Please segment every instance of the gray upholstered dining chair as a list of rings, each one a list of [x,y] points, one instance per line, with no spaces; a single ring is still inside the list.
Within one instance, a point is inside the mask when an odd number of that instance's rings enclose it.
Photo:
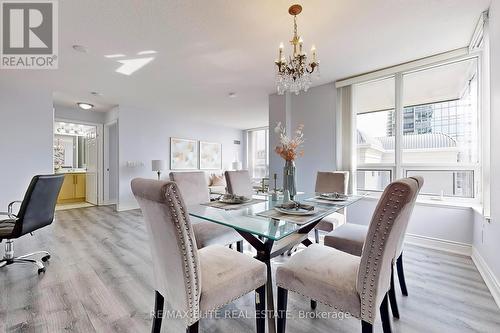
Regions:
[[[160,332],[165,298],[170,306],[168,310],[181,314],[188,333],[198,333],[198,322],[205,312],[214,311],[255,290],[257,332],[265,333],[265,317],[259,314],[265,313],[265,284],[267,280],[265,264],[251,257],[218,245],[213,245],[198,249],[196,245],[196,239],[182,195],[175,182],[146,179],[134,179],[131,183],[133,193],[143,213],[149,238],[153,264],[155,295],[155,315],[151,332]]]
[[[315,186],[315,192],[319,194],[322,193],[331,193],[338,192],[336,193],[346,194],[348,193],[349,175],[349,171],[340,171],[326,172],[318,171]],[[317,225],[314,230],[316,243],[319,243],[319,230],[326,232],[329,232],[333,230],[337,227],[345,223],[345,209],[343,209],[322,219]]]
[[[324,243],[327,246],[332,247],[347,253],[361,257],[363,248],[368,232],[368,226],[350,223],[346,223],[325,236]],[[408,292],[404,275],[403,264],[403,248],[404,238],[411,214],[411,210],[410,213],[403,222],[403,231],[399,240],[395,255],[394,261],[397,269],[398,277],[402,293],[404,296],[408,296]],[[391,277],[391,287],[389,291],[389,300],[391,305],[391,309],[394,317],[399,318],[399,312],[397,304],[394,286],[394,276],[392,266]],[[424,179],[418,175],[414,177],[410,177],[407,181],[414,181],[417,185],[417,196],[424,183]],[[413,200],[411,209],[413,209],[415,202]]]
[[[228,193],[247,197],[251,198],[254,193],[253,187],[250,175],[248,170],[240,170],[238,171],[225,171],[225,175],[227,186]]]
[[[237,244],[237,250],[243,253],[243,238],[234,229],[197,218],[191,217],[193,228],[196,238],[198,248],[202,248],[206,246],[215,244],[228,245]],[[203,171],[196,171],[194,172],[170,172],[169,176],[172,181],[176,182],[187,206],[191,205],[206,203],[210,201],[210,196],[206,176]]]
[[[278,333],[285,333],[287,299],[288,291],[296,292],[333,307],[339,311],[346,312],[362,321],[362,333],[373,332],[373,326],[379,309],[385,333],[390,332],[391,328],[388,310],[388,294],[394,257],[418,193],[419,187],[417,182],[412,179],[403,179],[390,183],[384,191],[373,214],[364,245],[360,257],[326,246],[314,244],[292,257],[290,261],[278,267],[276,274],[276,281],[278,288]]]

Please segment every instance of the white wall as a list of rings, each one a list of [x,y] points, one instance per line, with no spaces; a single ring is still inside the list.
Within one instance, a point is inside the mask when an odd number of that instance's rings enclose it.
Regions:
[[[273,131],[279,121],[289,131],[290,127],[290,95],[280,95],[274,94],[269,96],[269,170],[270,179],[273,179],[274,174],[277,174],[277,184],[278,188],[282,186],[283,169],[284,163],[283,159],[274,152],[274,149],[277,145],[279,141],[279,136]]]
[[[304,124],[304,132],[305,138],[304,149],[305,153],[303,157],[299,157],[296,162],[297,170],[297,189],[310,193],[314,191],[314,187],[317,171],[330,171],[336,169],[335,150],[335,139],[336,133],[335,114],[337,93],[333,83],[316,87],[298,95],[291,95],[291,128],[293,132],[300,124]]]
[[[119,107],[117,106],[115,107],[109,111],[104,113],[104,123],[108,123],[114,121],[114,120],[118,120],[119,116]]]
[[[22,199],[32,177],[37,174],[53,174],[53,116],[52,93],[41,84],[33,87],[28,85],[16,86],[5,80],[0,80],[0,122],[1,126],[0,137],[0,211],[5,211],[9,202]]]
[[[105,119],[107,112],[98,112],[94,111],[82,110],[76,107],[74,108],[70,108],[63,106],[58,105],[54,105],[54,109],[55,109],[54,113],[56,119],[67,119],[77,121],[101,124],[105,122]]]
[[[489,21],[490,47],[490,94],[491,102],[490,106],[491,114],[490,123],[491,134],[490,138],[491,142],[491,150],[490,154],[491,166],[490,182],[491,194],[491,223],[484,221],[483,217],[478,214],[475,217],[474,247],[485,261],[496,278],[500,282],[500,206],[498,203],[500,199],[500,150],[497,145],[500,141],[500,98],[500,3],[497,1],[492,1],[490,9]]]
[[[119,114],[119,210],[132,209],[138,207],[130,188],[130,181],[136,177],[155,178],[156,174],[151,171],[151,160],[158,159],[169,161],[170,151],[170,137],[186,138],[207,141],[218,142],[222,144],[223,169],[230,169],[236,149],[242,157],[242,145],[234,145],[233,140],[242,140],[243,131],[225,127],[193,122],[186,118],[181,114],[164,110],[145,110],[120,104]],[[127,161],[140,162],[143,166],[127,167]],[[162,175],[163,179],[168,179],[169,170],[165,170]]]
[[[284,160],[274,152],[274,148],[278,143],[279,137],[273,132],[277,122],[281,122],[286,128],[288,133],[293,133],[300,124],[304,125],[305,142],[303,147],[305,155],[296,159],[297,175],[297,187],[299,191],[313,192],[317,171],[323,171],[334,170],[336,165],[335,156],[335,110],[337,93],[333,83],[329,83],[311,89],[298,95],[280,95],[274,94],[269,96],[270,158],[270,177],[277,173],[279,186],[281,186]]]
[[[407,233],[424,237],[432,238],[470,245],[473,240],[474,218],[474,213],[473,209],[464,207],[442,207],[421,203],[417,203],[414,209],[408,228]],[[352,223],[368,225],[378,201],[374,199],[368,198],[360,201],[349,207],[347,211],[347,220]]]

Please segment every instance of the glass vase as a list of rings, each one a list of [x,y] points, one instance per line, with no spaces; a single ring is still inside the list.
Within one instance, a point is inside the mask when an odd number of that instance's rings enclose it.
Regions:
[[[283,193],[288,192],[291,200],[294,200],[294,198],[297,192],[296,187],[296,170],[295,163],[292,159],[292,161],[287,160],[284,167],[283,172]]]

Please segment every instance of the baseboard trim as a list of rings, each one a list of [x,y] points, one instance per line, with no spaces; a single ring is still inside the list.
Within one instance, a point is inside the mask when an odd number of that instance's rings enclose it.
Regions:
[[[99,203],[99,206],[107,206],[117,204],[117,202],[113,200],[109,201],[104,201]]]
[[[471,257],[478,270],[494,299],[498,307],[500,308],[500,284],[492,271],[484,259],[479,253],[475,247],[472,247],[472,253]]]
[[[128,203],[118,203],[117,206],[117,210],[118,212],[130,210],[139,209],[139,204],[138,206],[137,202],[132,202]]]
[[[432,249],[468,256],[470,257],[472,254],[472,246],[469,244],[441,239],[418,235],[412,234],[406,234],[405,239],[406,243]]]

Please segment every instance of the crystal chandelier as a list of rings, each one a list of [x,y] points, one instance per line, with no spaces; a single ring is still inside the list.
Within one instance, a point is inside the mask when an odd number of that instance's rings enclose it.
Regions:
[[[290,43],[293,47],[293,54],[286,59],[283,55],[283,43],[280,44],[278,58],[275,62],[277,67],[276,74],[276,82],[278,95],[282,95],[287,91],[294,92],[297,96],[301,90],[306,91],[308,90],[312,82],[312,76],[313,72],[319,73],[319,62],[316,56],[316,50],[314,44],[311,49],[312,59],[311,63],[307,63],[307,56],[303,51],[303,41],[297,32],[297,23],[296,19],[297,15],[301,13],[302,9],[301,5],[295,4],[290,7],[288,11],[294,18],[294,34]]]

